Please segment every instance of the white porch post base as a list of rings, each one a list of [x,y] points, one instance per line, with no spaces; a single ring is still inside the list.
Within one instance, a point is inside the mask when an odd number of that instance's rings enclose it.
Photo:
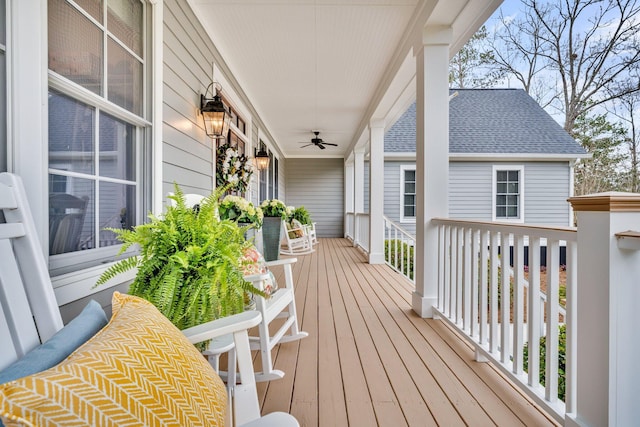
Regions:
[[[412,308],[420,317],[425,318],[434,318],[434,312],[433,308],[437,303],[437,297],[425,297],[414,291],[412,295]]]
[[[565,418],[565,421],[564,426],[567,427],[587,427],[588,425],[582,422],[577,419],[575,414],[567,414]]]
[[[369,255],[368,260],[369,264],[384,264],[385,260],[384,253],[380,252],[375,252],[377,253],[370,252]]]

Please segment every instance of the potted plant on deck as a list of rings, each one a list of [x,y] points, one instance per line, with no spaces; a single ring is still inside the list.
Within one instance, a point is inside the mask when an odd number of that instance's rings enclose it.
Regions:
[[[262,234],[263,236],[263,245],[264,257],[266,261],[271,261],[279,259],[281,226],[282,220],[286,220],[292,212],[283,202],[277,199],[264,200],[260,206],[264,215]]]
[[[243,230],[234,221],[218,219],[217,212],[221,190],[204,199],[196,208],[188,207],[182,192],[176,184],[174,195],[169,196],[175,203],[160,217],[150,215],[151,221],[129,230],[116,229],[112,230],[123,243],[120,254],[133,245],[139,245],[140,255],[119,261],[104,272],[99,279],[96,286],[104,283],[121,273],[137,267],[136,276],[129,289],[129,293],[146,299],[154,304],[178,329],[184,329],[219,318],[244,311],[246,292],[264,295],[250,283],[245,281],[241,269],[243,254],[251,244],[244,239]],[[200,343],[198,349],[205,350],[207,343]]]

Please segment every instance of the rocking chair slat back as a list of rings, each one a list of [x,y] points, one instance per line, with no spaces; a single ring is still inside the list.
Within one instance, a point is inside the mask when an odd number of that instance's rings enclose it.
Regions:
[[[0,342],[4,343],[0,356],[0,369],[4,368],[33,348],[56,333],[63,325],[41,246],[38,239],[23,185],[19,177],[4,172],[0,176],[0,204],[6,223],[0,224]]]

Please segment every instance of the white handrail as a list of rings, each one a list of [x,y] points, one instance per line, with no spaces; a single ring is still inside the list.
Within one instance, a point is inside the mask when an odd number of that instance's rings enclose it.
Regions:
[[[415,282],[414,272],[415,260],[415,237],[385,215],[383,215],[384,225],[385,259],[385,263],[395,270],[403,275],[414,284]]]
[[[576,256],[577,238],[576,228],[534,226],[476,221],[465,221],[439,218],[431,221],[438,227],[438,304],[434,309],[440,317],[465,336],[476,347],[476,360],[490,360],[537,402],[544,407],[560,422],[564,422],[565,411],[571,407],[558,399],[559,350],[558,345],[561,315],[566,324],[568,335],[574,325],[566,313],[575,313],[574,293],[567,291],[566,310],[559,304],[560,246],[567,245],[566,281],[568,287],[573,286],[577,272]],[[543,244],[547,249],[546,293],[541,290],[540,249]],[[529,246],[529,277],[525,280],[524,247]],[[545,360],[540,359],[539,343],[541,335],[546,337]],[[528,350],[526,373],[524,363],[524,348]],[[566,386],[572,388],[573,378],[566,377]],[[540,369],[543,365],[544,387],[540,381]],[[575,370],[567,369],[565,375],[574,375]]]

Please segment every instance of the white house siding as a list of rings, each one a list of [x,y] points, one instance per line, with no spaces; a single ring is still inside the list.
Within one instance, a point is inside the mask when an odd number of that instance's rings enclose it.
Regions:
[[[569,225],[569,207],[566,200],[569,196],[570,170],[568,162],[461,162],[451,161],[449,165],[449,216],[453,218],[492,221],[493,165],[524,165],[524,195],[525,223],[565,226]],[[384,212],[389,218],[398,223],[406,230],[415,235],[415,223],[407,222],[400,222],[400,169],[401,165],[414,165],[409,161],[385,161],[385,179]]]
[[[492,163],[486,162],[449,162],[449,213],[452,218],[467,219],[478,219],[492,221]]]
[[[186,193],[209,194],[214,187],[213,143],[205,134],[199,121],[200,116],[195,112],[199,105],[199,95],[211,81],[211,67],[214,47],[196,18],[185,0],[168,0],[164,2],[163,57],[164,64],[163,101],[163,194],[173,190],[173,183],[177,182]]]
[[[450,177],[449,186],[450,202],[449,204],[451,218],[469,219],[492,220],[493,165],[524,165],[524,221],[528,224],[538,224],[567,226],[569,222],[569,206],[566,200],[569,195],[569,178],[570,170],[568,162],[523,162],[450,162]]]
[[[343,159],[296,159],[286,162],[286,195],[285,200],[288,205],[298,206],[303,205],[308,209],[312,218],[317,224],[317,233],[319,237],[343,237],[344,203],[344,166]]]

